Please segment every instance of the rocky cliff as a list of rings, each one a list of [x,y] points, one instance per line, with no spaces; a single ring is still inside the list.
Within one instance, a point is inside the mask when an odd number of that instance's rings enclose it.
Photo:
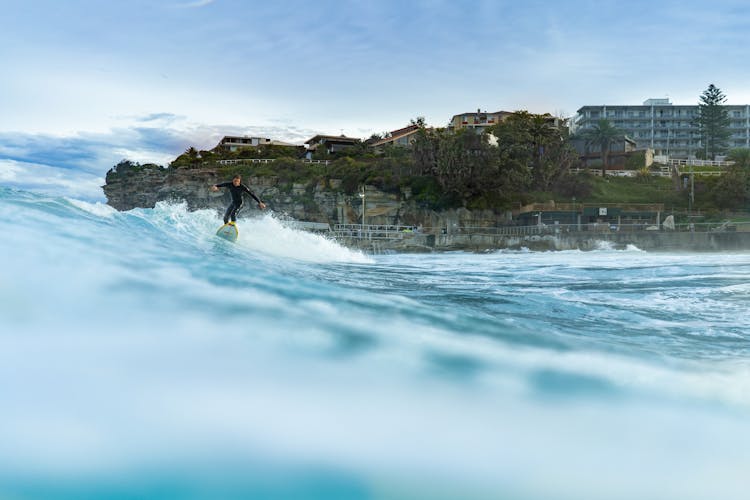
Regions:
[[[112,169],[106,176],[106,184],[103,188],[108,204],[119,210],[127,210],[138,207],[152,207],[159,201],[186,201],[190,210],[212,208],[223,211],[229,203],[229,195],[226,191],[210,192],[210,185],[229,180],[218,176],[214,169],[206,168],[162,168],[154,165],[146,167],[141,166]],[[287,184],[274,177],[250,177],[243,180],[272,210],[300,221],[321,222],[331,224],[358,224],[362,222],[362,199],[358,196],[345,193],[341,188],[341,181],[334,179],[324,182],[305,184]],[[427,231],[446,233],[457,227],[484,227],[497,225],[499,218],[491,211],[450,210],[441,213],[419,207],[408,188],[397,194],[383,192],[367,185],[365,201],[365,223],[373,225],[394,225],[421,226]]]
[[[604,241],[620,249],[632,244],[644,250],[693,251],[745,250],[750,247],[750,232],[682,233],[671,231],[592,233],[588,231],[560,233],[553,227],[540,227],[523,236],[509,236],[493,229],[506,223],[508,219],[491,211],[470,211],[463,209],[436,212],[418,207],[408,188],[397,194],[384,193],[371,186],[366,187],[365,220],[371,227],[361,231],[358,225],[362,222],[362,201],[360,196],[344,193],[338,180],[306,184],[287,184],[274,177],[252,177],[243,180],[274,212],[302,221],[355,225],[332,234],[343,244],[374,252],[394,250],[411,251],[454,250],[484,251],[503,248],[526,248],[534,250],[596,249]],[[159,201],[186,201],[190,209],[214,208],[221,213],[230,202],[227,192],[210,192],[210,186],[229,179],[219,177],[214,169],[168,169],[155,166],[119,166],[107,174],[104,192],[110,205],[119,210],[127,210],[138,207],[152,207]],[[395,231],[388,225],[400,225],[421,227],[420,231]]]

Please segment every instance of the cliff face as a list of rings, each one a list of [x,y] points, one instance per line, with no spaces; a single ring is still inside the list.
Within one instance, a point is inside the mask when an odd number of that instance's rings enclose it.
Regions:
[[[338,239],[347,245],[375,252],[390,250],[418,251],[443,250],[460,250],[483,251],[501,248],[526,248],[538,250],[594,249],[602,241],[608,241],[620,249],[631,243],[644,250],[683,250],[698,251],[743,250],[750,248],[750,232],[722,233],[636,232],[547,234],[543,231],[525,236],[506,236],[478,228],[501,226],[507,219],[490,211],[470,211],[463,209],[436,212],[419,208],[407,189],[397,195],[381,192],[368,185],[366,191],[366,224],[421,226],[419,231],[397,233],[389,239],[362,237],[357,227],[337,231]],[[109,172],[103,189],[110,205],[119,210],[127,210],[138,207],[152,207],[159,201],[186,201],[190,209],[215,209],[221,214],[230,201],[227,191],[211,192],[209,186],[229,179],[221,178],[212,169],[168,169],[138,166]],[[360,224],[362,220],[362,200],[356,195],[347,195],[340,190],[340,181],[332,180],[327,183],[287,185],[272,177],[250,177],[244,182],[275,211],[301,221],[323,222],[330,224]],[[375,237],[382,228],[370,228]]]
[[[187,200],[191,209],[206,208],[220,205],[219,194],[210,192],[210,185],[217,182],[215,174],[209,170],[170,170],[162,168],[135,168],[117,172],[112,170],[106,174],[106,183],[103,188],[108,204],[119,210],[128,210],[139,207],[146,208],[152,208],[158,201],[173,200]]]
[[[103,188],[108,204],[119,210],[127,210],[139,207],[150,208],[160,201],[186,201],[190,210],[209,208],[223,211],[230,202],[229,194],[225,190],[215,193],[210,191],[210,185],[230,180],[218,177],[213,169],[169,169],[153,167],[139,167],[118,171],[111,170],[106,177],[106,184]],[[327,183],[305,184],[284,184],[274,177],[251,177],[243,179],[244,183],[276,212],[285,214],[297,220],[319,222],[331,224],[358,224],[362,222],[362,199],[356,195],[347,195],[340,190],[340,181],[332,179]],[[470,227],[495,226],[499,217],[490,211],[453,210],[439,213],[419,208],[412,198],[410,190],[406,189],[398,194],[385,193],[367,185],[365,202],[366,224],[423,226],[436,232],[450,232],[453,227]]]

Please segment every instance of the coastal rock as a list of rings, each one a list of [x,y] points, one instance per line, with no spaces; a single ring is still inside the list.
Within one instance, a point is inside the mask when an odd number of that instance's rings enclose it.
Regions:
[[[107,173],[106,182],[103,188],[108,204],[119,210],[128,210],[139,207],[152,208],[159,201],[186,201],[190,210],[210,208],[223,210],[230,201],[229,194],[225,191],[215,193],[210,191],[210,186],[223,181],[213,169],[164,168],[155,166],[115,169]],[[275,177],[248,177],[244,182],[274,211],[297,220],[335,224],[360,224],[362,220],[362,199],[357,195],[349,195],[341,191],[341,181],[335,178],[327,182],[285,184]],[[428,225],[433,218],[431,211],[417,209],[411,202],[405,203],[403,196],[382,192],[371,186],[366,186],[365,211],[366,224],[393,224]]]

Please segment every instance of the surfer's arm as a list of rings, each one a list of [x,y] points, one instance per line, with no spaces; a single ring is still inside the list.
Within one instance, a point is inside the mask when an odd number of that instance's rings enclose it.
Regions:
[[[219,188],[228,187],[233,183],[230,182],[225,182],[223,183],[211,185],[210,190],[216,192],[214,191],[218,191]]]
[[[243,185],[244,191],[250,195],[257,203],[259,208],[263,209],[267,206],[262,202],[247,186]]]

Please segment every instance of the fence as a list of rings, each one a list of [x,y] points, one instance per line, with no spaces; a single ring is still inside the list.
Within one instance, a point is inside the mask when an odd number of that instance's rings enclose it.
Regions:
[[[271,163],[277,161],[277,159],[230,159],[226,160],[217,160],[220,165],[252,164],[255,163]],[[317,164],[328,165],[330,162],[330,160],[313,160],[303,159],[299,162],[306,164]]]
[[[702,232],[706,233],[725,232],[750,232],[750,222],[733,223],[729,222],[717,223],[686,223],[676,224],[674,229],[667,229],[652,223],[603,223],[562,224],[546,224],[527,226],[494,226],[482,227],[460,226],[438,228],[397,225],[383,225],[335,224],[329,233],[335,238],[342,238],[376,240],[389,240],[402,239],[425,234],[444,235],[518,237],[538,235],[560,235],[578,233],[596,234],[617,232],[628,233],[660,231],[665,232]]]
[[[671,177],[673,171],[680,175],[719,176],[723,175],[727,166],[733,164],[732,162],[707,161],[697,160],[670,160],[668,166],[661,166],[656,169],[649,170],[649,174],[653,176],[667,177]],[[612,169],[607,169],[605,175],[615,177],[635,177],[639,175],[638,171],[634,170]],[[575,174],[587,172],[592,175],[601,176],[602,174],[601,168],[570,168],[569,172]],[[709,170],[692,170],[692,167],[712,167],[715,169]]]
[[[395,225],[385,225],[335,224],[331,232],[334,237],[339,238],[348,238],[374,240],[383,239],[389,240],[398,239],[402,239],[406,236],[411,236],[415,234],[420,234],[422,230],[413,226]]]
[[[679,166],[695,166],[704,167],[706,166],[723,168],[732,166],[735,163],[732,161],[716,161],[710,160],[688,159],[668,159],[666,163],[670,165]]]

